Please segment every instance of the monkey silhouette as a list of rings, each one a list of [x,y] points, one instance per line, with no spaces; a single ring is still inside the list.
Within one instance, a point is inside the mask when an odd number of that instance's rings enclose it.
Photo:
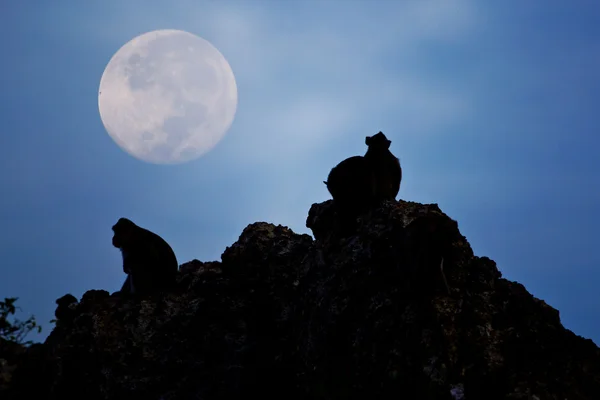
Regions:
[[[113,246],[121,250],[123,261],[123,271],[128,275],[121,289],[122,293],[148,294],[169,289],[174,286],[178,269],[178,263],[175,255],[169,244],[157,234],[138,226],[127,218],[120,218],[112,228],[114,235],[112,240]]]
[[[365,211],[385,200],[394,200],[399,191],[402,177],[402,172],[399,159],[393,155],[389,149],[391,142],[381,131],[375,135],[365,137],[365,144],[369,147],[364,156],[353,156],[342,161],[331,170],[325,183],[333,199],[339,214],[343,217],[350,217]]]
[[[389,149],[392,142],[381,132],[371,137],[367,136],[365,140],[368,149],[364,157],[368,164],[371,176],[371,194],[373,203],[377,204],[384,200],[394,200],[399,192],[402,176],[402,170],[400,164],[399,159],[393,155]]]
[[[325,183],[334,200],[336,207],[343,213],[348,213],[364,211],[368,208],[371,197],[370,193],[372,185],[371,180],[371,174],[365,158],[362,156],[353,156],[342,161],[332,169]]]

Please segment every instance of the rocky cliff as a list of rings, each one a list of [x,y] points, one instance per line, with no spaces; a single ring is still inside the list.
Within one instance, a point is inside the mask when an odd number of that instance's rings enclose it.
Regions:
[[[195,260],[181,266],[176,292],[139,299],[95,290],[87,292],[80,301],[66,295],[57,307],[58,324],[45,343],[36,345],[0,363],[0,399],[112,399],[234,399],[249,396],[277,396],[283,399],[600,399],[600,351],[592,341],[579,337],[561,325],[558,311],[528,293],[521,284],[503,279],[494,262],[486,257],[476,257],[457,225],[436,206],[401,201],[389,202],[358,218],[354,233],[342,235],[338,232],[331,202],[313,205],[306,222],[316,238],[296,234],[288,228],[260,222],[247,226],[237,242],[223,252],[221,262],[202,262]]]

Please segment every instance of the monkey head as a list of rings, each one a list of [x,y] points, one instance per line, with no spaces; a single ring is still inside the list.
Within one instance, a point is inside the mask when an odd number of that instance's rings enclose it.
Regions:
[[[116,224],[112,228],[114,235],[112,239],[112,243],[114,247],[121,249],[126,248],[130,244],[137,226],[133,222],[126,218],[120,218]]]
[[[371,136],[367,136],[365,140],[366,145],[370,148],[374,148],[379,150],[384,149],[382,150],[389,149],[389,148],[391,144],[391,141],[387,139],[387,138],[381,131],[376,134],[377,135]]]
[[[56,300],[57,307],[55,311],[55,316],[58,324],[67,323],[71,322],[74,318],[76,314],[75,309],[78,303],[77,298],[70,294],[67,294],[62,297]]]

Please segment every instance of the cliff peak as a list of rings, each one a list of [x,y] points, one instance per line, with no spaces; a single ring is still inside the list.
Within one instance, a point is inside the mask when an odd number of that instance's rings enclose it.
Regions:
[[[246,227],[235,244],[225,249],[221,262],[190,261],[180,267],[176,291],[140,298],[92,290],[79,299],[61,298],[57,311],[58,323],[46,342],[15,353],[14,357],[0,356],[0,398],[17,399],[38,396],[48,399],[80,398],[93,399],[143,398],[147,399],[238,398],[244,395],[275,395],[289,399],[417,398],[422,399],[595,399],[600,397],[600,349],[590,340],[581,338],[562,326],[558,311],[530,294],[523,285],[503,279],[493,260],[476,256],[455,222],[434,205],[392,200],[360,216],[351,232],[340,233],[331,200],[312,205],[306,222],[316,240],[279,225],[257,222]]]

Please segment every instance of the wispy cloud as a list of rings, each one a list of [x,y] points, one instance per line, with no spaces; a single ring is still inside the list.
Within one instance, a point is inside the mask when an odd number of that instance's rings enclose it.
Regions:
[[[362,1],[338,3],[303,2],[295,9],[272,7],[272,2],[174,3],[165,18],[164,9],[157,10],[152,3],[144,7],[137,3],[126,3],[114,10],[105,24],[93,24],[87,27],[97,40],[126,41],[132,36],[151,29],[172,28],[187,30],[211,41],[227,58],[236,76],[239,94],[238,113],[231,132],[237,139],[229,142],[231,155],[241,163],[261,163],[309,157],[311,150],[340,139],[344,135],[355,135],[358,121],[373,118],[374,122],[385,115],[392,114],[415,134],[422,135],[464,116],[469,111],[469,99],[466,92],[440,87],[422,66],[423,48],[435,43],[456,44],[477,24],[477,13],[473,2],[462,0],[414,0],[416,1],[371,3]]]
[[[228,160],[219,167],[234,169],[249,168],[280,170],[283,163],[293,169],[294,180],[264,170],[265,181],[261,189],[272,201],[265,205],[261,196],[253,206],[258,213],[297,227],[304,225],[305,205],[329,196],[324,188],[318,185],[336,162],[342,160],[315,158],[316,153],[335,148],[343,157],[364,151],[363,137],[382,128],[387,134],[418,137],[444,135],[447,126],[469,115],[472,109],[469,91],[442,83],[443,67],[431,68],[431,49],[442,44],[446,48],[460,45],[478,26],[478,12],[474,2],[466,0],[416,0],[412,1],[372,3],[365,1],[341,2],[300,2],[282,7],[270,2],[176,2],[166,10],[151,3],[127,2],[96,19],[96,23],[81,26],[92,41],[116,49],[138,34],[156,29],[182,29],[198,35],[213,43],[227,59],[235,74],[238,87],[238,112],[228,136],[217,150]],[[290,202],[302,202],[300,209],[291,208]],[[238,192],[252,189],[239,187]]]
[[[235,8],[218,10],[205,31],[228,58],[238,78],[240,94],[240,105],[237,124],[234,132],[239,138],[233,146],[236,150],[236,158],[262,160],[268,157],[273,161],[309,156],[311,150],[345,134],[355,134],[353,129],[359,119],[368,119],[370,114],[379,115],[393,113],[418,134],[423,134],[465,115],[469,108],[469,100],[464,91],[453,92],[437,85],[420,66],[421,46],[437,42],[454,43],[467,34],[476,23],[476,13],[471,3],[464,1],[417,1],[389,3],[374,12],[366,2],[346,3],[346,7],[338,9],[317,8],[303,11],[307,14],[305,25],[282,29],[281,15],[266,8],[260,11]],[[275,155],[264,143],[278,147]]]

